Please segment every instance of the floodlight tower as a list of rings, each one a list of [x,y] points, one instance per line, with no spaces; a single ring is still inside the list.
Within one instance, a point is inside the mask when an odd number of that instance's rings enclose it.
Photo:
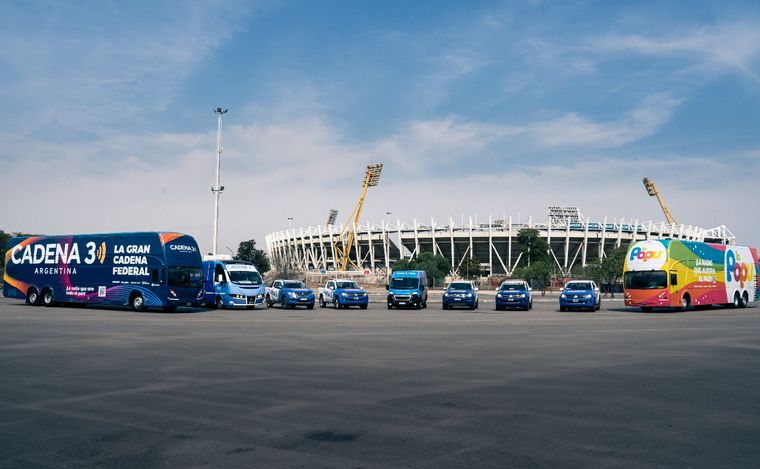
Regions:
[[[212,186],[211,190],[214,197],[214,215],[212,255],[217,255],[218,227],[219,205],[219,198],[225,187],[220,185],[220,172],[221,156],[223,149],[221,142],[222,120],[222,116],[227,113],[227,109],[222,109],[220,106],[212,111],[218,115],[217,141],[216,154],[217,152],[216,167],[216,177],[215,186]]]
[[[674,218],[670,213],[668,209],[661,198],[659,193],[656,188],[654,181],[650,180],[647,176],[643,178],[643,183],[647,191],[649,196],[656,197],[661,207],[668,222],[672,225],[678,224]]]
[[[382,163],[372,165],[368,165],[366,169],[363,183],[361,196],[348,221],[338,236],[341,246],[333,246],[339,270],[345,271],[350,263],[358,268],[350,259],[350,253],[354,243],[355,233],[355,227],[359,222],[361,212],[368,188],[377,186],[379,184],[380,176],[383,167]]]

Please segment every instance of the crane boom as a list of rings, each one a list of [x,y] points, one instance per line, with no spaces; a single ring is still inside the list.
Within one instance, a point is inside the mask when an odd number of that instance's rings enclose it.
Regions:
[[[653,181],[646,177],[643,178],[643,183],[649,195],[653,197],[656,197],[666,218],[669,223],[673,225],[678,223],[670,213],[667,207],[664,203],[659,193],[656,188],[654,181]]]
[[[367,191],[369,187],[374,187],[378,185],[383,165],[382,162],[374,165],[368,165],[366,170],[360,197],[358,202],[345,225],[338,236],[338,240],[333,247],[333,252],[335,256],[338,269],[345,272],[350,262],[356,268],[360,267],[350,260],[350,254],[355,241],[355,228],[359,223],[360,217]]]

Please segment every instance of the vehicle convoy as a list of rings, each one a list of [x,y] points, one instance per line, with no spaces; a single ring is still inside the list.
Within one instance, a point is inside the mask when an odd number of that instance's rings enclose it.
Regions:
[[[559,300],[560,311],[566,311],[570,309],[588,309],[592,311],[600,310],[601,304],[601,295],[599,287],[594,281],[588,280],[576,280],[566,283],[560,295]]]
[[[686,310],[692,307],[709,307],[713,305],[723,305],[736,308],[746,307],[750,301],[760,301],[760,289],[758,283],[759,264],[757,248],[666,239],[641,241],[631,245],[625,259],[623,282],[624,286],[624,297],[626,306],[638,306],[643,311],[650,311],[654,308],[675,308]]]
[[[428,292],[426,271],[409,271],[396,271],[392,272],[389,283],[386,287],[388,291],[387,298],[387,309],[405,307],[412,307],[418,309],[427,307]]]
[[[348,308],[351,306],[358,306],[362,309],[367,309],[369,300],[367,293],[352,280],[344,279],[335,279],[327,281],[326,286],[318,288],[319,303],[320,307],[325,307],[329,304],[336,308]]]
[[[477,309],[478,307],[478,290],[472,281],[454,281],[449,284],[443,294],[442,301],[442,307],[444,310],[453,308],[459,306],[465,306],[472,310]]]
[[[506,280],[496,289],[495,302],[495,310],[504,310],[508,308],[518,308],[526,311],[532,309],[532,290],[526,281],[522,280]]]
[[[296,280],[289,280],[277,279],[272,282],[270,286],[266,290],[266,304],[270,307],[274,304],[278,304],[284,309],[293,309],[297,306],[304,306],[308,309],[314,309],[315,299],[313,290],[307,288],[303,282]]]
[[[103,305],[130,305],[136,312],[152,307],[161,307],[170,312],[180,306],[196,306],[203,303],[203,276],[201,256],[196,242],[191,236],[172,232],[132,232],[124,233],[43,236],[16,237],[10,240],[6,251],[3,293],[5,297],[25,299],[28,304],[49,306],[58,303],[98,304]]]
[[[206,256],[203,264],[204,274],[204,296],[207,303],[219,309],[228,308],[246,308],[250,309],[264,305],[265,298],[265,288],[263,280],[258,270],[253,264],[243,261],[233,259],[228,255]]]

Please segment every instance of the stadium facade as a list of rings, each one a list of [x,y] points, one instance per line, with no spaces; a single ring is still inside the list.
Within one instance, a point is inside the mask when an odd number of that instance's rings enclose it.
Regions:
[[[411,259],[422,253],[429,252],[441,255],[448,261],[455,272],[465,258],[474,257],[479,261],[484,275],[508,276],[523,264],[524,254],[516,236],[523,228],[533,228],[548,242],[550,257],[560,273],[569,274],[573,268],[582,267],[601,258],[615,248],[638,240],[667,238],[733,244],[736,237],[724,226],[707,229],[696,226],[661,222],[616,219],[595,221],[583,216],[577,207],[548,207],[546,221],[537,223],[529,219],[527,223],[516,221],[513,217],[477,223],[471,218],[458,224],[452,219],[442,223],[432,218],[429,223],[415,220],[410,224],[397,221],[394,225],[384,220],[378,225],[370,222],[349,227],[355,233],[351,255],[352,262],[365,273],[380,274],[387,272],[399,259]],[[275,267],[285,262],[303,272],[326,272],[337,270],[337,263],[333,253],[344,226],[329,225],[285,230],[267,235],[266,242],[269,253]]]

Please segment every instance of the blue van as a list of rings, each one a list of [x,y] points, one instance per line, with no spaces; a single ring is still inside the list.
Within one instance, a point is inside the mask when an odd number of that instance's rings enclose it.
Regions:
[[[251,309],[265,304],[265,286],[262,278],[256,267],[252,264],[244,261],[234,260],[229,256],[206,257],[203,263],[204,281],[204,298],[208,304],[215,305],[218,309],[229,308],[246,308]]]
[[[413,307],[417,309],[426,308],[427,306],[428,293],[426,272],[422,271],[413,271],[398,271],[392,272],[389,283],[386,287],[388,291],[387,300],[387,309],[406,307]]]

